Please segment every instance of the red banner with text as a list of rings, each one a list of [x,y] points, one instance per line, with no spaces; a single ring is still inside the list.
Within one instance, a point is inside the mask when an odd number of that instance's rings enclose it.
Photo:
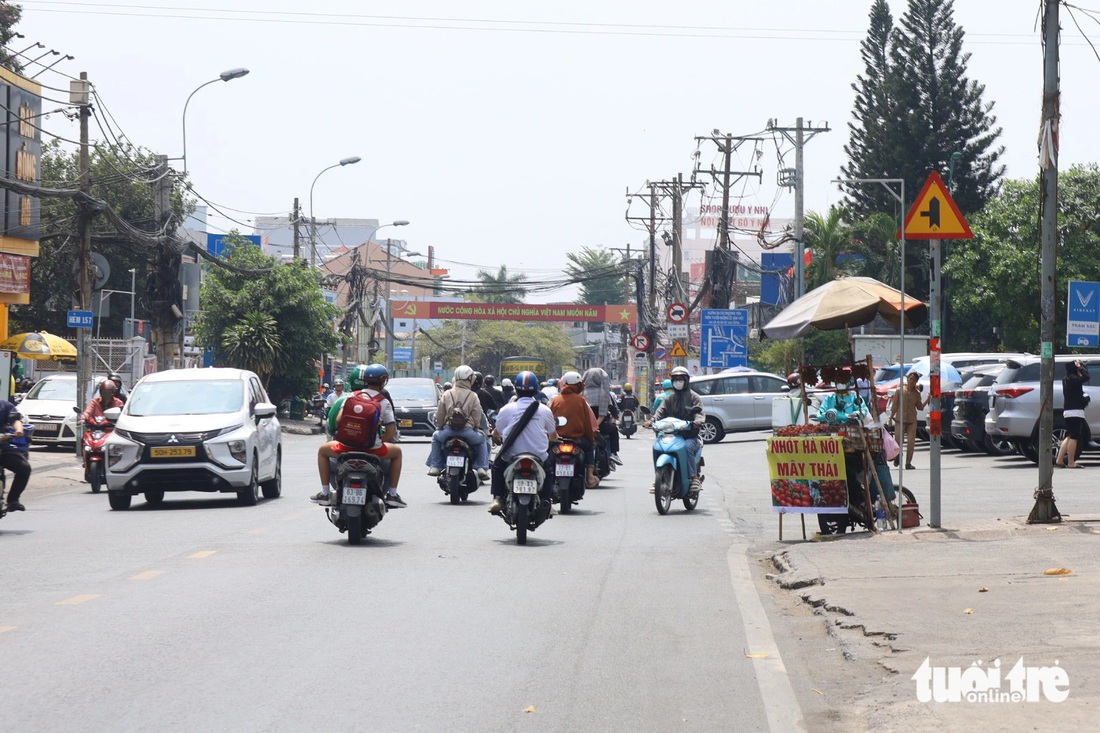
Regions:
[[[393,301],[394,318],[417,319],[456,319],[578,322],[604,322],[616,324],[635,324],[637,316],[636,306],[627,304],[611,305],[537,304],[503,304],[464,302],[419,301]]]

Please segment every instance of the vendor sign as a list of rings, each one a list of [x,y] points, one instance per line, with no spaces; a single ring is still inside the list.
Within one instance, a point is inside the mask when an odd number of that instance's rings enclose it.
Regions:
[[[769,438],[767,450],[773,510],[778,513],[837,513],[847,509],[847,496],[843,441],[840,435],[807,435],[803,436],[775,436]]]

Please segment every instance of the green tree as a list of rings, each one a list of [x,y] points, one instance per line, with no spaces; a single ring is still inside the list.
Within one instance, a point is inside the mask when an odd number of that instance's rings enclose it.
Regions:
[[[77,210],[71,198],[41,198],[40,256],[31,261],[31,303],[11,308],[12,328],[22,330],[41,329],[60,334],[66,332],[66,312],[73,307],[73,297],[78,291],[74,267],[78,252]],[[105,201],[135,228],[151,232],[155,230],[153,186],[149,183],[154,154],[134,147],[108,149],[96,146],[90,156],[92,195]],[[147,318],[142,302],[147,270],[155,253],[122,237],[100,216],[91,221],[92,250],[103,255],[110,266],[110,275],[103,289],[129,292],[131,284],[130,268],[135,269],[137,293],[135,314],[137,318]],[[79,175],[78,154],[64,150],[55,139],[43,145],[41,159],[41,177],[43,186],[62,189],[76,189]],[[104,301],[112,306],[111,315],[98,325],[104,337],[117,337],[122,334],[123,320],[130,314],[123,295],[116,294]],[[194,206],[185,198],[182,187],[177,185],[172,192],[172,206],[177,219],[182,219]]]
[[[971,55],[962,51],[964,32],[953,20],[953,0],[910,0],[897,30],[890,30],[890,16],[884,0],[877,0],[872,8],[870,29],[861,49],[865,70],[853,86],[857,94],[846,152],[850,161],[840,169],[846,178],[904,178],[908,196],[914,196],[932,169],[946,174],[952,152],[961,152],[960,165],[956,167],[954,197],[964,214],[979,211],[996,192],[1005,167],[998,162],[1004,149],[995,145],[1002,129],[997,127],[992,104],[983,102],[984,86],[967,78],[967,66]],[[878,185],[848,184],[847,205],[857,219],[875,212],[890,212],[894,206],[893,198]],[[888,49],[888,60],[881,52]]]
[[[825,216],[812,211],[805,217],[804,228],[804,240],[807,247],[813,250],[813,258],[807,273],[807,291],[828,283],[841,274],[854,274],[856,268],[851,265],[836,265],[840,254],[853,251],[853,244],[849,228],[844,221],[844,210],[833,206]]]
[[[954,350],[988,348],[1039,353],[1041,271],[1040,267],[1041,225],[1039,218],[1039,179],[1005,181],[999,194],[980,213],[968,219],[975,238],[958,244],[944,269],[951,277],[951,288],[947,293],[953,312],[952,329],[944,339]],[[1055,304],[1056,345],[1065,344],[1066,294],[1068,280],[1100,281],[1100,261],[1095,256],[1100,247],[1100,232],[1095,213],[1100,210],[1100,169],[1095,163],[1064,170],[1059,178],[1059,212],[1057,290],[1059,296]]]
[[[16,55],[7,51],[8,46],[16,37],[15,27],[21,19],[22,7],[8,2],[0,2],[0,65],[14,72],[22,74],[24,66]]]
[[[580,283],[580,303],[592,305],[620,304],[627,301],[626,279],[619,270],[619,260],[613,253],[606,250],[583,247],[580,253],[570,252],[565,255],[570,264],[566,266],[565,273],[572,279]]]
[[[267,388],[275,400],[311,392],[318,376],[316,362],[323,354],[333,352],[338,342],[331,323],[340,314],[336,307],[325,302],[317,274],[300,260],[282,266],[277,258],[267,256],[241,236],[227,246],[228,263],[254,273],[243,274],[211,266],[205,276],[201,293],[202,311],[194,329],[198,346],[213,349],[215,363],[220,365],[251,369],[262,375],[269,366]],[[254,272],[266,269],[260,276]],[[259,354],[249,354],[251,348]]]
[[[465,363],[486,374],[497,372],[501,358],[512,356],[530,356],[546,360],[553,370],[574,362],[575,351],[572,341],[559,325],[548,323],[528,323],[516,321],[465,321],[447,320],[441,328],[430,331],[430,338],[418,340],[419,353],[427,355],[433,360],[442,361],[446,370],[459,366],[465,344]]]
[[[506,265],[502,265],[495,274],[490,271],[479,269],[476,274],[479,284],[473,288],[472,295],[482,302],[501,304],[516,304],[524,302],[525,294],[522,284],[528,279],[524,273],[509,274]]]

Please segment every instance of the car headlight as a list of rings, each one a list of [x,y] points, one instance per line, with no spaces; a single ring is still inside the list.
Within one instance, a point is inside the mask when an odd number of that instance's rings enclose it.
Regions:
[[[246,463],[247,447],[247,442],[244,440],[233,440],[228,442],[227,446],[228,446],[231,456],[240,463]]]

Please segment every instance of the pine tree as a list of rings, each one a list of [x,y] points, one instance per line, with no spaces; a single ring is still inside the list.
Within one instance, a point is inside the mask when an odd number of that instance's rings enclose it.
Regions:
[[[841,170],[851,178],[882,177],[905,179],[908,205],[932,169],[946,174],[952,152],[963,154],[955,169],[955,199],[964,214],[979,211],[996,192],[1005,167],[998,163],[1004,146],[994,147],[1001,131],[992,112],[994,104],[982,102],[985,86],[966,78],[970,54],[962,51],[964,32],[953,20],[953,0],[910,0],[898,28],[889,31],[889,14],[885,0],[875,0],[871,14],[871,26],[862,50],[867,74],[857,78],[857,97],[847,154],[851,162]],[[894,209],[895,204],[885,191],[875,191],[873,186],[850,185],[847,203],[856,217]],[[886,47],[888,60],[879,51]]]

